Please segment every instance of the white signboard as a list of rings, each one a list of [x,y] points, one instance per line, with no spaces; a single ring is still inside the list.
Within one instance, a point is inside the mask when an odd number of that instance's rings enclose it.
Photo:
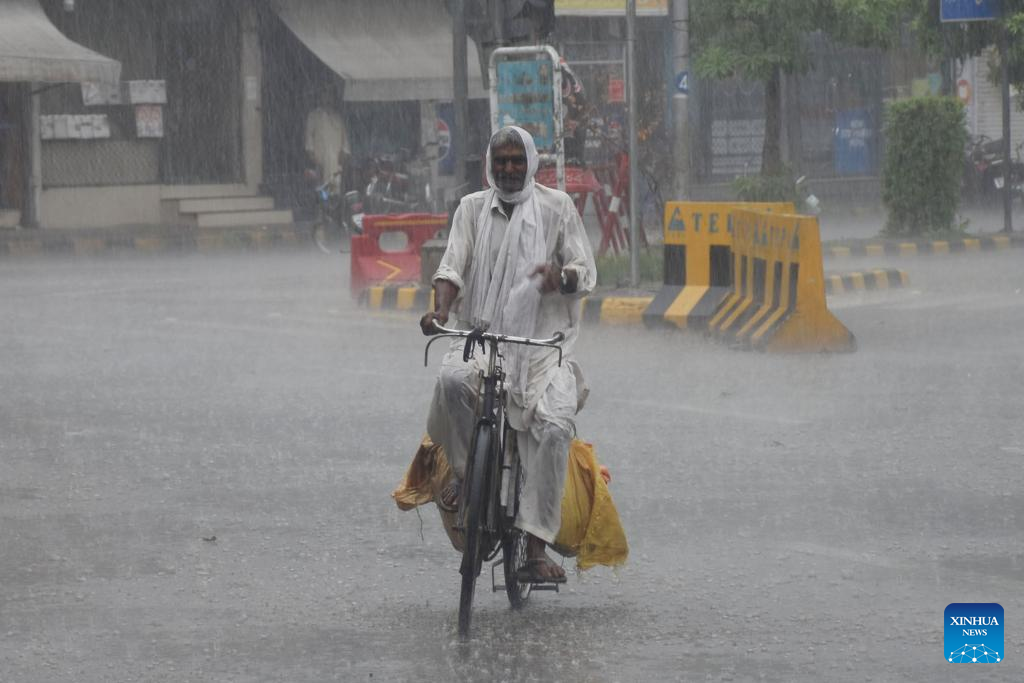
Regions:
[[[112,137],[108,118],[106,114],[72,115],[46,115],[40,116],[40,138],[46,140],[69,139],[102,139]]]
[[[135,80],[128,82],[129,90],[129,101],[133,104],[167,104],[166,88],[164,80]]]
[[[122,93],[122,84],[118,83],[114,84],[97,82],[83,82],[81,86],[83,105],[88,106],[113,105],[122,105],[124,100]]]

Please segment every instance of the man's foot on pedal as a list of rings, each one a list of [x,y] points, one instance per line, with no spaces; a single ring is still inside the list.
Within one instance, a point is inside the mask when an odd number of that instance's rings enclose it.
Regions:
[[[532,534],[528,534],[526,551],[527,559],[523,566],[517,570],[517,578],[520,582],[529,583],[564,583],[566,578],[564,569],[549,558],[545,551],[547,546],[546,542]]]
[[[549,558],[545,556],[538,558],[527,559],[524,565],[516,571],[516,580],[522,583],[563,583],[567,581],[564,570]]]
[[[458,506],[461,484],[459,479],[453,477],[446,486],[442,489],[437,505],[447,512],[455,512]]]

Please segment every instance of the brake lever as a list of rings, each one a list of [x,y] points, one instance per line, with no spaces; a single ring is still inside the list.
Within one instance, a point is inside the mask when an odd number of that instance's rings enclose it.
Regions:
[[[483,330],[479,328],[474,328],[466,338],[463,350],[463,361],[467,363],[474,357],[474,351],[476,343],[480,344],[481,350],[486,350],[485,342],[482,338]]]

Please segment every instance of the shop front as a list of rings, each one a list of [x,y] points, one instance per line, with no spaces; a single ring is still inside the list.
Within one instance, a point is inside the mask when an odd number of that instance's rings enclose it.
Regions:
[[[83,83],[111,84],[119,82],[121,67],[120,63],[71,40],[52,23],[37,0],[6,0],[0,7],[0,227],[31,226],[38,224],[42,178],[42,152],[39,142],[39,97],[48,89],[71,83],[78,87]]]
[[[274,0],[263,24],[263,55],[266,86],[263,106],[265,159],[268,189],[283,204],[301,209],[309,190],[303,171],[316,165],[304,146],[311,112],[325,109],[339,116],[344,126],[343,172],[346,188],[364,190],[381,163],[411,171],[422,169],[428,176],[440,209],[445,189],[456,185],[451,162],[455,155],[450,142],[455,138],[451,104],[453,97],[453,47],[452,20],[443,0],[420,0],[414,3],[397,0],[353,0],[343,3],[326,0]],[[467,39],[470,110],[469,147],[482,149],[487,131],[487,103],[475,44]]]

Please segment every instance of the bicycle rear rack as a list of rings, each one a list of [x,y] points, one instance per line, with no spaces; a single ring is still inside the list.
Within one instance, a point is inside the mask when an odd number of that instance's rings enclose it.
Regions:
[[[496,569],[503,564],[504,560],[500,559],[491,564],[492,592],[499,592],[504,591],[508,588],[505,583],[497,583],[495,576]],[[530,586],[530,592],[537,591],[548,591],[559,592],[559,588],[560,584],[554,583],[531,583],[526,584]]]

